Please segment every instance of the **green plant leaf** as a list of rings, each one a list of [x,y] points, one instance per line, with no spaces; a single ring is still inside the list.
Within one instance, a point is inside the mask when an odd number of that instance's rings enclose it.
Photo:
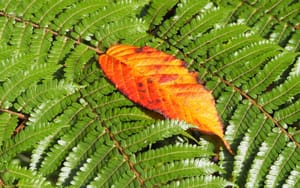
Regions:
[[[0,186],[13,187],[176,187],[300,187],[300,182],[300,136],[299,132],[300,112],[300,58],[299,1],[221,1],[173,0],[169,1],[151,0],[147,1],[137,0],[96,0],[78,1],[72,0],[50,1],[11,0],[0,1]],[[166,120],[159,114],[147,110],[127,99],[106,79],[97,62],[99,55],[112,45],[118,43],[141,46],[147,45],[173,55],[185,61],[189,70],[198,72],[199,79],[212,93],[215,98],[217,108],[224,125],[225,138],[230,144],[235,154],[231,155],[222,150],[217,156],[213,144],[193,130],[193,126],[177,120]]]

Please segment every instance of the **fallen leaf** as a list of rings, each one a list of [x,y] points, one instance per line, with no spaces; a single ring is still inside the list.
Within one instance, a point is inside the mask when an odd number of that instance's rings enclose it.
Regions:
[[[178,119],[197,126],[200,132],[209,135],[214,135],[218,137],[224,147],[232,154],[232,151],[228,142],[224,139],[223,128],[222,124],[215,106],[215,102],[211,92],[198,82],[196,72],[189,72],[184,62],[171,55],[165,53],[150,47],[139,47],[124,45],[116,45],[109,48],[107,52],[99,57],[99,63],[103,71],[108,78],[119,90],[131,100],[141,105],[146,108],[160,113],[166,117],[172,119]]]

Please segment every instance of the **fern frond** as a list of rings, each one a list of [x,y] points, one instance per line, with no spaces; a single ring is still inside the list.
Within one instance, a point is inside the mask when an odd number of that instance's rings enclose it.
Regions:
[[[114,180],[114,185],[117,187],[138,187],[141,185],[136,181],[134,180],[136,180],[136,176],[127,171],[120,175],[120,178],[115,181]],[[93,182],[92,186],[93,185],[98,185]]]
[[[94,36],[98,33],[98,29],[102,26],[108,23],[112,22],[116,22],[121,19],[128,18],[132,18],[134,19],[136,14],[139,13],[142,7],[145,3],[145,1],[136,0],[134,1],[125,1],[121,0],[123,1],[112,2],[109,6],[103,7],[101,11],[98,11],[93,14],[91,14],[88,18],[81,21],[81,23],[76,25],[75,28],[75,32],[72,32],[72,37],[77,38],[81,38],[87,41],[90,41],[95,46],[98,42],[91,37]],[[130,10],[132,11],[127,11]]]
[[[8,18],[4,17],[0,17],[0,23],[1,27],[0,32],[0,42],[4,44],[8,44],[10,42],[10,38],[14,28],[13,29],[13,24]]]
[[[6,4],[1,4],[1,5],[0,9],[5,12],[7,11],[9,12],[13,12],[18,16],[23,16],[27,18],[25,19],[29,19],[35,16],[31,15],[38,10],[40,9],[40,8],[43,4],[42,2],[34,1],[30,1],[26,0],[24,1],[19,2],[13,1],[7,1]],[[16,6],[17,5],[19,6]]]
[[[63,64],[65,59],[67,58],[67,56],[70,52],[73,47],[74,42],[65,37],[62,37],[58,36],[54,42],[53,42],[48,54],[47,57],[46,61],[49,63],[58,64]]]
[[[23,23],[18,23],[18,22],[14,24],[14,32],[11,33],[11,37],[9,43],[15,46],[16,50],[16,53],[18,53],[20,49],[26,49],[26,47],[28,47],[30,43],[30,36],[32,35],[33,29],[32,27],[27,25]]]
[[[98,81],[88,85],[85,89],[81,91],[82,93],[82,97],[86,99],[93,108],[97,110],[97,109],[104,113],[104,110],[109,109],[116,107],[128,106],[132,106],[132,102],[128,101],[127,98],[119,93],[113,93],[115,92],[115,88],[105,79],[104,79],[101,74],[101,78],[99,75],[99,78],[95,77],[89,78],[92,82],[93,79]]]
[[[273,59],[266,65],[262,71],[261,71],[251,79],[248,83],[248,84],[243,85],[243,90],[248,92],[249,95],[253,97],[258,94],[265,90],[271,83],[277,81],[285,70],[290,66],[291,62],[293,62],[296,54],[289,53],[287,54],[280,54]]]
[[[16,156],[14,155],[22,151],[25,151],[36,146],[39,140],[43,139],[45,137],[54,133],[57,133],[63,126],[59,124],[55,124],[47,125],[43,124],[45,125],[27,126],[23,131],[18,134],[12,139],[9,140],[5,142],[4,146],[2,147],[0,151],[0,155],[3,160]]]
[[[134,135],[128,139],[126,140],[122,140],[121,143],[125,150],[126,151],[132,152],[136,152],[148,145],[156,142],[162,139],[162,138],[166,138],[172,136],[172,135],[181,134],[183,130],[193,127],[185,123],[178,121],[171,121],[169,122],[168,120],[166,121],[159,122],[147,128],[139,133]]]
[[[254,106],[248,101],[244,100],[241,104],[237,106],[237,107],[234,111],[229,123],[228,127],[226,129],[225,134],[227,139],[233,141],[233,145],[235,145],[235,142],[239,142],[245,130],[247,130],[248,127],[251,127],[253,119],[257,117],[255,115],[259,112],[258,109],[254,108]],[[253,113],[254,117],[251,116]]]
[[[285,47],[285,49],[289,50],[290,51],[299,52],[300,50],[300,36],[299,32],[300,34],[299,30],[296,30],[295,33],[297,34],[292,35],[290,39],[288,41]]]
[[[93,57],[94,53],[87,48],[86,46],[82,45],[78,45],[74,50],[73,48],[73,53],[69,54],[67,59],[65,61],[65,66],[66,66],[64,70],[65,72],[65,76],[68,80],[77,82],[76,81],[76,79],[81,76],[80,75],[81,70],[88,61]]]
[[[18,117],[14,115],[11,115],[7,113],[2,113],[0,110],[0,147],[2,146],[4,142],[10,139],[11,135],[12,135],[14,130],[17,125],[18,121]]]
[[[267,139],[263,143],[261,146],[259,151],[252,164],[247,178],[246,187],[254,187],[263,185],[263,179],[266,175],[267,170],[270,168],[272,162],[278,155],[280,151],[284,146],[287,140],[287,139],[284,134],[280,133],[280,132],[281,131],[273,129],[274,132],[269,133]]]
[[[173,37],[176,42],[174,45],[182,43],[181,42],[181,41],[185,44],[190,43],[194,43],[191,41],[194,41],[199,40],[203,38],[205,34],[211,34],[213,38],[214,37],[218,37],[218,39],[220,39],[224,39],[222,38],[227,36],[227,34],[223,35],[217,33],[213,34],[209,31],[211,29],[215,27],[216,27],[217,31],[221,31],[217,29],[220,27],[222,28],[221,26],[217,26],[216,21],[219,22],[223,19],[227,12],[223,10],[217,9],[209,9],[208,11],[203,10],[203,13],[202,13],[194,18],[187,24],[183,26],[180,30],[180,35],[174,35]],[[245,28],[241,30],[248,29],[241,25],[237,27],[243,27]],[[205,40],[207,44],[211,44],[211,42]],[[216,30],[212,30],[213,33]],[[213,39],[213,40],[217,40],[217,39]]]
[[[22,77],[19,76],[20,72],[16,74],[8,80],[3,85],[0,89],[0,106],[4,108],[10,107],[11,106],[11,102],[16,99],[21,92],[22,92],[31,85],[43,79],[51,78],[53,73],[60,67],[58,65],[44,64],[46,63],[42,64],[28,66],[28,68],[22,72],[22,76]]]
[[[237,154],[235,157],[235,163],[233,169],[233,173],[232,173],[234,177],[239,177],[238,182],[239,186],[245,183],[246,174],[250,168],[250,164],[253,162],[255,155],[257,155],[258,151],[258,147],[265,141],[264,138],[267,137],[268,133],[270,132],[272,127],[272,123],[262,116],[261,115],[257,117],[256,118],[251,125],[251,128],[246,132],[241,141],[237,150]]]
[[[95,119],[88,119],[88,121],[77,121],[75,126],[60,138],[57,141],[54,145],[49,148],[50,152],[48,152],[46,157],[44,159],[41,164],[41,168],[38,170],[43,174],[49,174],[58,168],[66,156],[68,152],[69,151],[76,145],[77,141],[78,140],[79,140],[83,137],[89,132],[88,129],[93,129],[97,124]]]
[[[66,159],[60,172],[57,184],[61,185],[64,184],[68,183],[68,180],[70,180],[75,172],[80,169],[78,165],[85,163],[88,158],[93,156],[95,155],[98,160],[101,161],[100,159],[105,157],[103,156],[107,155],[103,152],[105,152],[111,156],[110,152],[115,149],[113,146],[107,148],[100,145],[104,143],[105,137],[105,133],[103,130],[101,134],[99,134],[101,127],[97,127],[98,131],[93,130],[89,132],[89,133],[88,137],[85,137],[83,141],[80,142],[76,145],[65,159]]]
[[[65,33],[70,31],[70,30],[74,29],[74,27],[80,20],[84,19],[94,13],[101,10],[104,6],[105,7],[109,6],[109,1],[88,0],[83,3],[76,1],[72,3],[74,4],[60,14],[59,13],[58,18],[53,20],[55,24],[51,27],[57,31],[61,31],[61,33]]]
[[[237,38],[237,34],[238,35],[242,32],[248,31],[246,27],[241,25],[233,25],[231,26],[225,26],[218,29],[213,30],[206,34],[206,33],[195,41],[195,44],[191,43],[191,40],[190,42],[191,48],[187,48],[185,52],[185,54],[189,55],[190,57],[195,58],[199,57],[205,58],[206,55],[204,46],[208,46],[209,48],[218,46],[218,48],[214,50],[212,55],[211,53],[211,55],[210,59],[219,59],[223,58],[223,54],[230,54],[231,51],[235,51],[243,46],[240,45],[246,45],[250,38],[250,40],[256,40],[248,36],[243,36],[239,38],[241,39],[231,40],[231,42],[227,45],[223,45],[219,46],[219,41],[222,40],[224,44],[225,43],[230,39]],[[210,26],[211,25],[206,25],[208,31]],[[201,63],[207,63],[205,62],[198,62]]]
[[[34,150],[31,156],[30,166],[30,170],[34,171],[37,170],[38,166],[39,165],[40,165],[41,158],[44,156],[44,153],[47,149],[51,143],[52,141],[53,143],[54,138],[57,134],[57,132],[54,132],[56,133],[47,136],[38,142],[38,144]]]
[[[30,125],[43,124],[49,122],[50,122],[59,114],[67,108],[67,106],[71,105],[72,101],[76,100],[78,97],[78,95],[66,95],[68,96],[64,96],[59,99],[51,100],[43,102],[42,102],[38,108],[34,109],[34,112],[31,113],[30,116],[29,120],[27,124]]]
[[[46,60],[46,55],[47,55],[50,48],[51,48],[52,42],[52,37],[53,37],[51,33],[44,30],[36,29],[34,31],[33,38],[31,39],[30,48],[30,53],[33,54],[37,55],[36,61],[39,62],[45,62]]]
[[[286,124],[290,125],[299,120],[300,114],[300,100],[297,100],[296,102],[290,105],[285,108],[283,108],[275,112],[274,117],[278,122],[282,124]]]
[[[36,19],[33,18],[34,21],[43,27],[45,27],[49,25],[49,23],[59,15],[66,9],[70,7],[77,1],[71,0],[65,0],[63,1],[50,1],[46,3],[45,4],[44,2],[42,7],[40,7],[40,11],[38,11],[35,17]]]
[[[32,56],[27,56],[27,57],[23,54],[19,54],[15,56],[11,55],[13,54],[13,50],[9,49],[0,49],[4,51],[0,52],[1,57],[0,68],[0,81],[3,82],[10,77],[21,71],[25,67],[25,63],[23,62],[29,61],[27,60],[32,59]],[[7,55],[10,54],[10,57]]]
[[[300,75],[295,75],[297,76],[291,76],[286,79],[284,83],[276,87],[270,91],[265,93],[261,95],[258,99],[259,104],[263,106],[266,111],[271,112],[278,109],[280,105],[286,103],[290,100],[296,95],[299,94],[300,90]]]
[[[226,76],[226,79],[230,81],[236,85],[237,86],[239,86],[248,82],[251,78],[257,74],[257,70],[261,68],[264,64],[267,59],[273,57],[277,52],[278,54],[278,47],[271,44],[265,43],[267,44],[261,43],[258,44],[252,44],[252,46],[243,48],[240,52],[240,53],[233,54],[227,58],[224,58],[224,63],[227,63],[223,66],[219,66],[221,67],[215,71],[217,72],[221,72],[220,74],[221,76],[223,71]]]
[[[0,46],[1,52],[0,51],[1,57],[1,61],[6,61],[4,60],[12,59],[14,55],[13,54],[14,49],[11,47],[6,45],[4,46]],[[7,63],[5,62],[1,62],[1,66],[3,66],[0,68],[4,68],[3,64]],[[22,54],[19,54],[20,57]]]
[[[130,122],[125,122],[117,124],[112,124],[114,125],[109,127],[112,132],[114,132],[114,135],[117,140],[121,140],[126,139],[130,136],[137,133],[142,130],[149,126],[155,122],[155,120],[142,120],[138,121]],[[111,122],[106,122],[107,125],[111,125]]]
[[[73,86],[72,84],[64,82],[64,81],[51,80],[47,80],[40,85],[34,85],[30,87],[27,91],[17,98],[17,102],[14,106],[18,111],[22,111],[26,113],[30,113],[33,108],[38,108],[41,104],[51,100],[61,99],[61,97],[68,96],[72,95],[76,90],[76,86]]]
[[[99,69],[98,65],[94,63],[89,63],[91,64],[87,64],[83,67],[86,67],[83,69],[81,74],[79,74],[79,78],[77,79],[78,83],[79,83],[84,86],[93,83],[98,82],[98,80],[101,84],[103,80],[106,80],[103,77],[104,76],[103,74]],[[114,88],[112,85],[111,88]],[[112,90],[114,89],[109,89]],[[104,81],[106,82],[108,81]]]
[[[300,47],[299,22],[299,1],[219,1],[173,0],[167,1],[153,0],[149,1],[135,0],[112,1],[108,0],[64,1],[10,0],[0,2],[0,156],[0,185],[9,186],[36,186],[45,187],[55,185],[61,187],[156,187],[201,187],[205,186],[218,187],[234,186],[247,187],[265,186],[274,187],[296,187],[300,185],[299,145],[300,71],[299,51]],[[163,120],[162,116],[146,110],[127,99],[106,79],[97,62],[97,56],[115,43],[123,43],[141,46],[149,45],[186,61],[190,70],[198,72],[199,77],[214,96],[218,110],[224,124],[225,137],[235,152],[234,157],[222,151],[218,163],[211,160],[213,156],[213,144],[202,139],[195,145],[185,131],[194,126],[174,120]]]
[[[91,99],[90,101],[100,102],[97,104],[95,104],[95,106],[100,104],[102,99],[101,97],[109,96],[113,94],[116,90],[117,89],[102,76],[104,75],[99,74],[99,71],[95,76],[94,72],[92,72],[87,74],[87,75],[91,75],[90,77],[86,77],[84,80],[83,84],[88,84],[88,86],[83,90],[81,90],[81,91],[83,98],[89,98],[89,96],[90,96],[94,97],[89,99]],[[119,96],[122,98],[120,94]],[[97,83],[96,81],[97,79]]]
[[[87,187],[92,186],[92,187],[96,186],[104,187],[113,184],[113,182],[117,182],[122,173],[126,170],[129,170],[129,167],[127,165],[125,160],[121,157],[117,155],[113,156],[112,156],[108,164],[103,168],[102,168],[93,180]],[[75,182],[71,183],[77,186],[82,184],[79,184]],[[91,164],[93,168],[97,167],[99,165],[93,165]],[[84,170],[84,168],[89,169],[93,169],[91,168],[86,168],[89,166],[85,166],[82,170]],[[93,162],[96,163],[96,161]]]
[[[236,108],[236,104],[240,102],[239,101],[243,100],[242,99],[241,95],[236,92],[230,88],[227,88],[227,90],[225,90],[222,92],[222,96],[219,97],[217,103],[217,108],[219,113],[222,118],[223,119],[227,119],[232,116],[232,112]],[[232,109],[232,111],[231,111],[227,110],[228,109]],[[228,90],[230,91],[227,91]]]
[[[95,36],[97,40],[98,41],[96,46],[101,47],[107,47],[107,48],[112,44],[119,43],[117,42],[127,43],[129,44],[137,38],[141,37],[146,36],[147,24],[146,26],[145,22],[140,19],[122,19],[122,20],[105,25],[103,25],[99,31],[95,34]]]
[[[281,153],[277,158],[273,165],[271,166],[268,174],[266,177],[265,185],[269,186],[270,187],[281,187],[285,181],[288,176],[290,171],[296,167],[296,164],[293,162],[298,160],[300,156],[300,150],[296,148],[294,144],[288,143]]]
[[[20,165],[15,164],[13,165],[9,165],[6,169],[4,175],[5,176],[12,176],[16,178],[16,179],[20,179],[20,180],[17,185],[19,187],[41,187],[49,188],[53,187],[50,182],[46,180],[47,179],[39,174],[37,174],[32,171],[20,166]],[[13,182],[5,182],[9,184],[6,186],[13,186]]]
[[[107,123],[108,122],[112,122],[107,124],[110,125],[110,126],[115,123],[119,123],[121,122],[123,123],[133,121],[141,121],[152,120],[152,118],[151,116],[144,113],[141,108],[137,107],[126,108],[124,107],[122,108],[117,108],[105,110],[105,114],[101,114],[101,118],[103,118],[102,120]],[[100,109],[99,112],[100,113],[101,113]]]
[[[282,187],[285,188],[292,187],[296,187],[300,185],[300,180],[299,176],[300,172],[300,167],[298,164],[291,172],[287,179],[286,178],[285,182]]]
[[[160,186],[158,185],[164,184],[174,179],[176,179],[190,176],[209,175],[219,171],[221,171],[221,169],[215,164],[206,159],[196,159],[190,160],[186,159],[188,160],[184,160],[163,165],[152,168],[145,172],[146,181],[146,185],[151,186],[155,185]]]
[[[213,155],[214,154],[210,152],[203,148],[198,147],[194,145],[176,145],[172,146],[168,146],[164,147],[158,149],[150,150],[149,151],[137,156],[136,160],[137,162],[136,164],[140,165],[143,169],[152,168],[153,166],[157,166],[158,164],[163,163],[170,162],[176,160],[192,158],[201,157],[208,157]]]
[[[177,4],[177,0],[172,0],[168,1],[154,1],[150,2],[149,7],[147,10],[148,14],[146,14],[144,19],[146,20],[150,27],[149,28],[150,31],[154,29],[156,27],[154,26],[160,25],[164,18],[163,17]]]
[[[299,42],[294,42],[292,38],[298,38],[299,34],[299,30],[295,30],[294,27],[298,22],[295,20],[299,20],[299,2],[279,1],[274,1],[262,2],[258,1],[253,3],[247,2],[242,3],[238,1],[233,3],[234,10],[231,15],[230,20],[233,21],[243,20],[248,25],[253,28],[256,32],[262,36],[271,40],[291,51],[295,52],[299,51]]]
[[[208,5],[207,4],[209,3],[206,1],[181,1],[181,2],[177,4],[175,11],[176,11],[176,16],[172,17],[164,22],[161,26],[158,32],[158,36],[165,40],[166,36],[170,37],[175,34],[176,34],[178,29],[180,28],[194,16],[201,13],[205,11],[205,5],[207,6],[213,6],[212,4]]]
[[[92,104],[94,104],[94,106],[93,107],[98,111],[102,113],[104,113],[109,110],[115,108],[127,106],[133,106],[133,103],[126,98],[125,96],[118,94],[120,93],[115,93],[110,96],[106,96],[102,97],[101,103],[99,104],[97,100],[93,100]],[[90,95],[93,97],[97,97],[98,99],[99,95]]]
[[[45,138],[41,140],[40,141],[39,145],[35,147],[34,151],[32,152],[32,156],[30,165],[30,169],[34,170],[38,170],[40,167],[41,163],[44,159],[49,147],[51,147],[54,141],[57,141],[57,137],[59,137],[64,134],[61,133],[59,134],[52,134]],[[53,120],[56,124],[60,124],[63,127],[69,127],[76,118],[78,114],[83,113],[84,109],[85,106],[80,104],[74,103],[71,104],[71,105],[67,107],[62,114]],[[66,132],[65,128],[64,130],[60,130],[64,133]]]
[[[185,179],[180,181],[176,181],[166,185],[161,186],[164,187],[168,188],[175,187],[180,188],[193,187],[200,187],[198,188],[205,187],[215,188],[224,187],[230,187],[230,186],[234,187],[234,185],[222,178],[213,176],[201,176],[199,177],[194,177]]]

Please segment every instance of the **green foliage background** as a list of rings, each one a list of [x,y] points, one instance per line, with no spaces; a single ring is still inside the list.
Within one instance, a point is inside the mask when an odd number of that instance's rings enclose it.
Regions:
[[[295,0],[257,1],[226,1],[170,0],[166,1],[154,0],[87,0],[83,1],[73,0],[48,1],[30,0],[0,0],[0,182],[1,186],[36,187],[224,187],[228,186],[251,187],[300,187],[300,134],[299,130],[300,116],[300,2]],[[147,45],[164,51],[186,61],[189,69],[199,72],[199,77],[212,92],[215,97],[219,113],[224,123],[225,137],[230,143],[235,153],[233,156],[222,150],[218,163],[213,161],[213,144],[200,137],[199,144],[190,139],[185,131],[192,126],[176,120],[162,120],[156,115],[134,104],[116,90],[110,82],[106,80],[97,63],[98,55],[104,52],[110,46],[119,43],[141,46]]]

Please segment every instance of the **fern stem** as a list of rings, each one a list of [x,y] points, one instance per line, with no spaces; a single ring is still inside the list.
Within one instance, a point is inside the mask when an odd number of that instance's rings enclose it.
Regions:
[[[26,123],[28,120],[29,116],[21,113],[10,111],[12,110],[0,109],[0,112],[8,113],[12,115],[14,115],[18,117],[18,119],[22,120],[22,121],[15,129],[13,134],[14,136],[18,134],[19,132],[25,128]]]
[[[120,143],[119,143],[117,139],[115,139],[114,135],[112,133],[104,124],[104,122],[102,122],[104,128],[106,133],[107,133],[118,149],[119,151],[127,162],[131,170],[135,175],[141,186],[141,187],[145,188],[145,183],[140,174],[135,167],[134,163],[130,161],[130,157],[126,154],[123,148]]]
[[[28,119],[28,116],[24,114],[20,113],[5,109],[0,109],[0,112],[10,113],[9,114],[18,116],[19,119],[26,120]]]
[[[82,44],[86,46],[91,50],[95,51],[97,54],[101,54],[105,53],[96,47],[91,46],[82,42],[80,38],[76,39],[74,39],[74,38],[59,34],[58,32],[46,27],[42,27],[39,25],[35,23],[28,21],[24,20],[21,18],[17,17],[13,15],[7,14],[1,11],[0,12],[0,16],[3,16],[9,18],[7,19],[12,19],[16,21],[17,22],[26,23],[24,24],[29,25],[36,29],[44,29],[45,31],[50,33],[55,36],[60,36],[66,38],[67,40],[71,40],[75,42],[74,43],[78,45]]]
[[[291,134],[289,134],[279,122],[279,121],[275,119],[260,105],[252,98],[237,87],[236,87],[233,85],[228,81],[222,78],[220,78],[223,83],[224,83],[235,90],[237,92],[240,94],[248,100],[255,106],[269,119],[286,135],[287,135],[290,140],[295,143],[295,144],[299,149],[300,147],[300,143],[297,142]]]
[[[5,185],[4,181],[0,178],[0,187],[5,187]]]

